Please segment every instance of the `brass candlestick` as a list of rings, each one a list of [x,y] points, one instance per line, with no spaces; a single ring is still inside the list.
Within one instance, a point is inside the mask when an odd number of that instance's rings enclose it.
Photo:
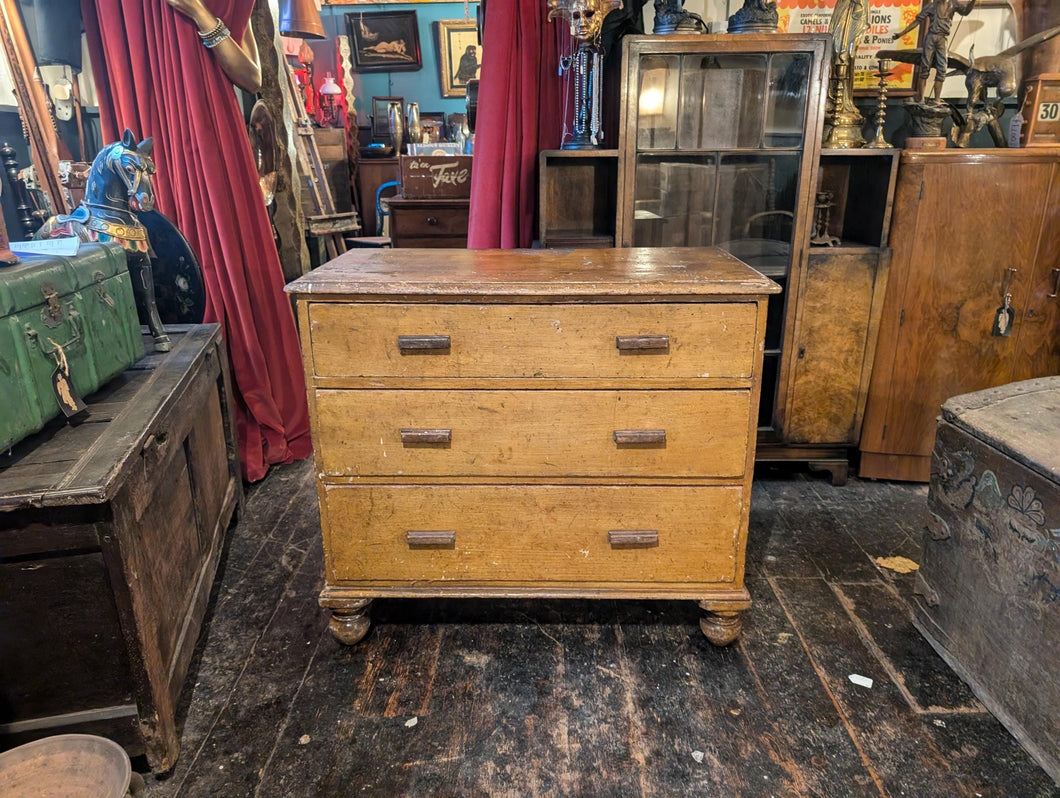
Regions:
[[[878,80],[878,107],[875,118],[876,127],[874,139],[865,147],[882,149],[893,148],[892,144],[888,143],[885,139],[883,131],[886,115],[887,79],[891,73],[886,70],[886,61],[881,58],[878,62],[878,69],[876,73]]]

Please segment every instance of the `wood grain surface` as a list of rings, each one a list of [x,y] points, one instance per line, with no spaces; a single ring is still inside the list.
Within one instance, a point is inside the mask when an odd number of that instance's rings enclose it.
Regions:
[[[1056,237],[1053,211],[1046,212],[1046,203],[1056,190],[1060,149],[1027,151],[904,153],[898,181],[892,236],[894,253],[860,447],[883,468],[865,472],[871,476],[906,478],[887,468],[887,458],[909,457],[914,479],[926,481],[939,407],[949,397],[1027,377],[1060,371],[1055,307],[1041,304],[1051,269],[1057,266],[1057,250],[1043,251],[1041,244]],[[1014,269],[1009,287],[1014,312],[1010,337],[991,335],[1009,269]],[[1053,323],[1052,331],[1041,323]]]
[[[417,487],[391,485],[366,487],[336,486],[325,489],[329,506],[328,553],[328,584],[354,582],[363,587],[411,583],[420,590],[473,589],[476,584],[522,588],[528,594],[547,594],[551,585],[576,586],[588,592],[625,583],[650,595],[678,583],[686,588],[730,587],[741,571],[737,556],[740,552],[740,486],[697,488],[674,487],[498,486],[457,486]],[[455,544],[452,550],[419,550],[410,548],[405,538],[408,530],[454,530]],[[614,549],[607,535],[612,530],[657,530],[659,546],[640,549]],[[701,533],[709,525],[711,535]]]
[[[308,305],[314,376],[487,378],[585,378],[664,379],[751,378],[758,307],[750,302],[692,305],[572,305],[530,306],[508,305],[415,305],[357,304],[312,302]],[[398,336],[449,335],[450,348],[423,353],[401,352]],[[669,346],[633,352],[618,349],[617,336],[660,334],[669,336]]]
[[[399,391],[317,391],[316,401],[322,469],[327,476],[357,475],[538,477],[719,477],[742,478],[748,442],[746,425],[733,424],[731,419],[748,417],[749,391],[480,391],[403,390]],[[402,428],[434,428],[451,430],[450,444],[402,444]],[[665,444],[615,444],[615,430],[665,430]]]
[[[377,297],[397,299],[408,296],[431,297],[430,301],[474,302],[478,296],[509,297],[530,302],[536,297],[553,303],[567,297],[594,297],[601,302],[630,298],[657,298],[665,302],[706,295],[744,296],[779,292],[779,287],[729,254],[715,248],[628,248],[624,249],[546,250],[468,250],[404,253],[387,250],[351,250],[288,285],[286,291],[309,298]]]

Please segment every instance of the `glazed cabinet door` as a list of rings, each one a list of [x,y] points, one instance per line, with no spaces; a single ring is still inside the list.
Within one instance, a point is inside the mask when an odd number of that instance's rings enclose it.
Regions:
[[[794,305],[783,297],[793,295],[808,244],[824,110],[828,36],[734,35],[626,36],[619,154],[618,246],[631,247],[721,247],[783,286],[787,293],[770,299],[760,420],[764,428],[774,428],[782,414],[787,349],[791,344]]]

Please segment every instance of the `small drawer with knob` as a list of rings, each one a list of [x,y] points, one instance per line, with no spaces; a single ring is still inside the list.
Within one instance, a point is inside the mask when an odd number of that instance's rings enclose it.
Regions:
[[[469,217],[469,199],[424,199],[394,198],[389,201],[391,239],[394,247],[444,247],[457,248],[466,247]]]

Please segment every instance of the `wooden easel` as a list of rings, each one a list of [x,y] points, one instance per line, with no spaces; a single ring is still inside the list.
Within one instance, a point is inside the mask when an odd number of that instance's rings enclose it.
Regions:
[[[300,171],[305,177],[314,207],[314,215],[306,215],[308,235],[319,238],[323,241],[327,260],[333,259],[346,251],[344,236],[361,230],[357,212],[337,213],[334,199],[326,182],[324,168],[313,133],[313,128],[298,91],[290,65],[285,65],[287,75],[286,94],[294,113],[296,126],[295,142]]]

